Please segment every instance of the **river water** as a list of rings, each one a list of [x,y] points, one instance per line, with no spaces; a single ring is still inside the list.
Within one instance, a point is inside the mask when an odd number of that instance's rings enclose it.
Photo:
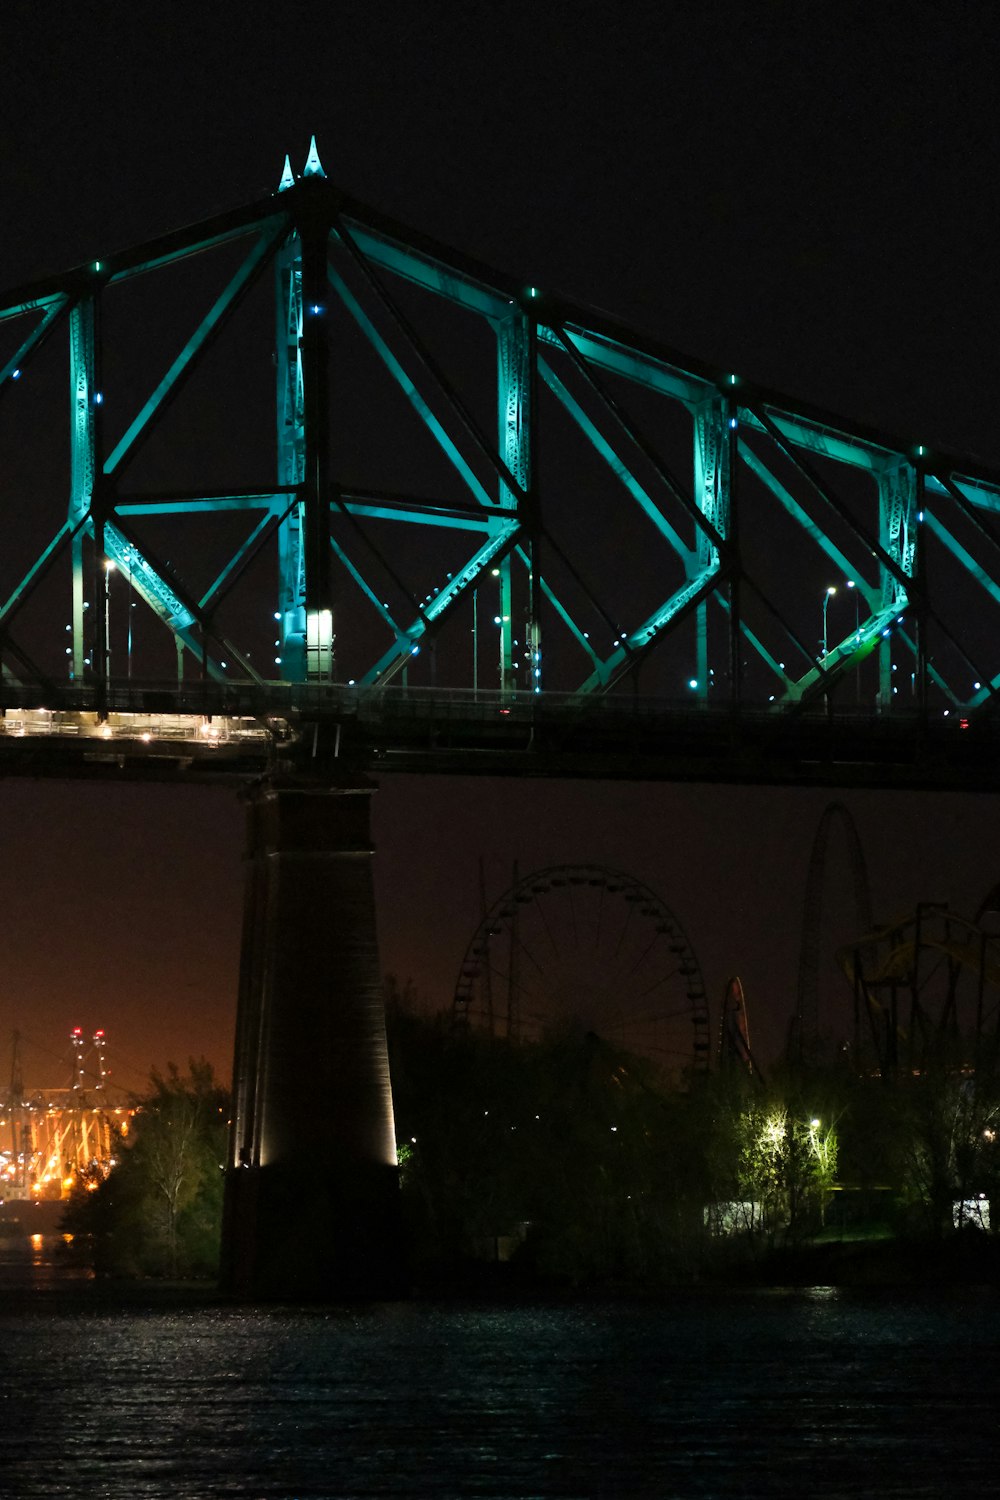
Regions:
[[[291,1500],[372,1496],[497,1497],[862,1497],[982,1496],[1000,1494],[1000,1293],[990,1289],[896,1295],[828,1288],[690,1293],[644,1303],[410,1303],[356,1307],[244,1307],[144,1293],[114,1302],[102,1288],[55,1269],[37,1245],[32,1257],[0,1266],[0,1494],[13,1500],[63,1497]]]

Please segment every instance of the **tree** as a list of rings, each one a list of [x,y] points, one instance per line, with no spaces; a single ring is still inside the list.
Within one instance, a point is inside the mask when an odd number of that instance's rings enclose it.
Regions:
[[[149,1092],[137,1100],[128,1135],[120,1135],[115,1143],[116,1162],[105,1181],[93,1188],[81,1187],[71,1200],[63,1221],[68,1230],[89,1237],[95,1268],[108,1273],[162,1276],[211,1276],[217,1273],[229,1115],[228,1094],[217,1085],[210,1063],[191,1060],[186,1078],[173,1063],[165,1075],[153,1070]]]
[[[707,1199],[725,1209],[727,1221],[772,1246],[777,1240],[798,1240],[824,1223],[826,1209],[837,1175],[839,1148],[837,1112],[814,1076],[807,1083],[793,1075],[767,1085],[745,1076],[714,1079],[709,1094],[713,1104],[706,1182]],[[823,1115],[815,1114],[804,1102],[825,1094]]]
[[[702,1210],[699,1139],[688,1100],[667,1091],[649,1063],[611,1047],[593,1034],[566,1032],[536,1043],[514,1043],[479,1032],[454,1032],[447,1019],[423,1020],[396,1002],[388,1008],[388,1027],[397,1135],[402,1147],[402,1192],[417,1261],[427,1269],[450,1267],[484,1254],[502,1238],[526,1237],[516,1259],[542,1276],[570,1282],[660,1280],[692,1272]]]

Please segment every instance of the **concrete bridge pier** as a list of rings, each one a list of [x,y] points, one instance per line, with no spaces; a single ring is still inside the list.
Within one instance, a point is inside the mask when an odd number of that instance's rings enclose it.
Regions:
[[[224,1211],[221,1286],[235,1296],[333,1300],[346,1296],[394,1297],[403,1291],[396,1150],[377,944],[369,825],[372,787],[266,783],[249,794],[244,921],[234,1067],[234,1114]]]

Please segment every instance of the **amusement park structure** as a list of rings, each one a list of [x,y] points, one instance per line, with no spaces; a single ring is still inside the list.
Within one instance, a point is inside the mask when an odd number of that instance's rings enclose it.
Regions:
[[[1000,931],[982,910],[972,921],[950,910],[945,903],[920,902],[910,914],[870,930],[840,952],[839,959],[854,996],[854,1065],[863,1072],[877,1071],[886,1080],[940,1070],[958,1074],[994,1077],[1000,1060]]]
[[[517,1042],[571,1032],[593,1034],[616,1047],[652,1059],[666,1075],[680,1079],[706,1072],[710,1061],[709,1014],[705,983],[694,950],[673,911],[648,886],[623,872],[597,865],[569,865],[544,868],[520,878],[515,865],[513,885],[485,911],[463,957],[455,987],[454,1016],[457,1025],[476,1027]]]
[[[830,896],[830,883],[827,872],[831,835],[839,826],[846,850],[853,901],[853,928],[856,933],[866,933],[872,928],[872,908],[869,881],[862,843],[855,824],[847,808],[841,802],[831,802],[824,810],[816,830],[807,870],[803,909],[796,1009],[789,1038],[789,1053],[801,1061],[815,1054],[820,1038],[820,954],[824,898]]]

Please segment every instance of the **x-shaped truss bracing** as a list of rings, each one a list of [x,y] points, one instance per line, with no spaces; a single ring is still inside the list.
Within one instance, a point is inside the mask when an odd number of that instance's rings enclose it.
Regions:
[[[277,193],[258,203],[11,293],[0,302],[0,398],[14,413],[0,438],[10,448],[0,468],[0,657],[5,682],[46,692],[59,681],[107,687],[123,676],[107,597],[111,572],[128,579],[128,608],[142,609],[176,645],[176,671],[221,682],[349,683],[360,694],[422,684],[509,697],[553,690],[583,699],[628,688],[693,702],[800,712],[812,704],[975,714],[1000,691],[996,612],[1000,606],[1000,478],[971,463],[887,438],[775,396],[440,246],[343,195],[328,182],[314,147],[300,177],[287,166]],[[272,434],[262,481],[151,488],[129,476],[184,399],[207,411],[216,455],[237,442],[213,413],[213,390],[241,381],[241,351],[225,364],[226,333],[269,304],[267,400],[253,409],[253,425]],[[179,304],[174,350],[144,388],[131,381],[109,416],[101,371],[117,357],[106,309],[132,285],[156,301],[159,277],[228,256],[210,294]],[[33,438],[64,431],[69,454],[65,486],[28,481],[33,514],[45,529],[26,557],[18,549],[21,478]],[[207,517],[227,517],[238,534],[206,576],[159,553],[165,527],[194,528]],[[32,396],[33,375],[61,337],[68,352],[69,417],[44,410],[46,383]],[[394,472],[432,474],[400,487],[358,470],[356,433],[368,428],[368,447],[392,456]],[[155,675],[134,647],[130,615],[127,674],[138,682]],[[275,643],[258,641],[263,616]]]

